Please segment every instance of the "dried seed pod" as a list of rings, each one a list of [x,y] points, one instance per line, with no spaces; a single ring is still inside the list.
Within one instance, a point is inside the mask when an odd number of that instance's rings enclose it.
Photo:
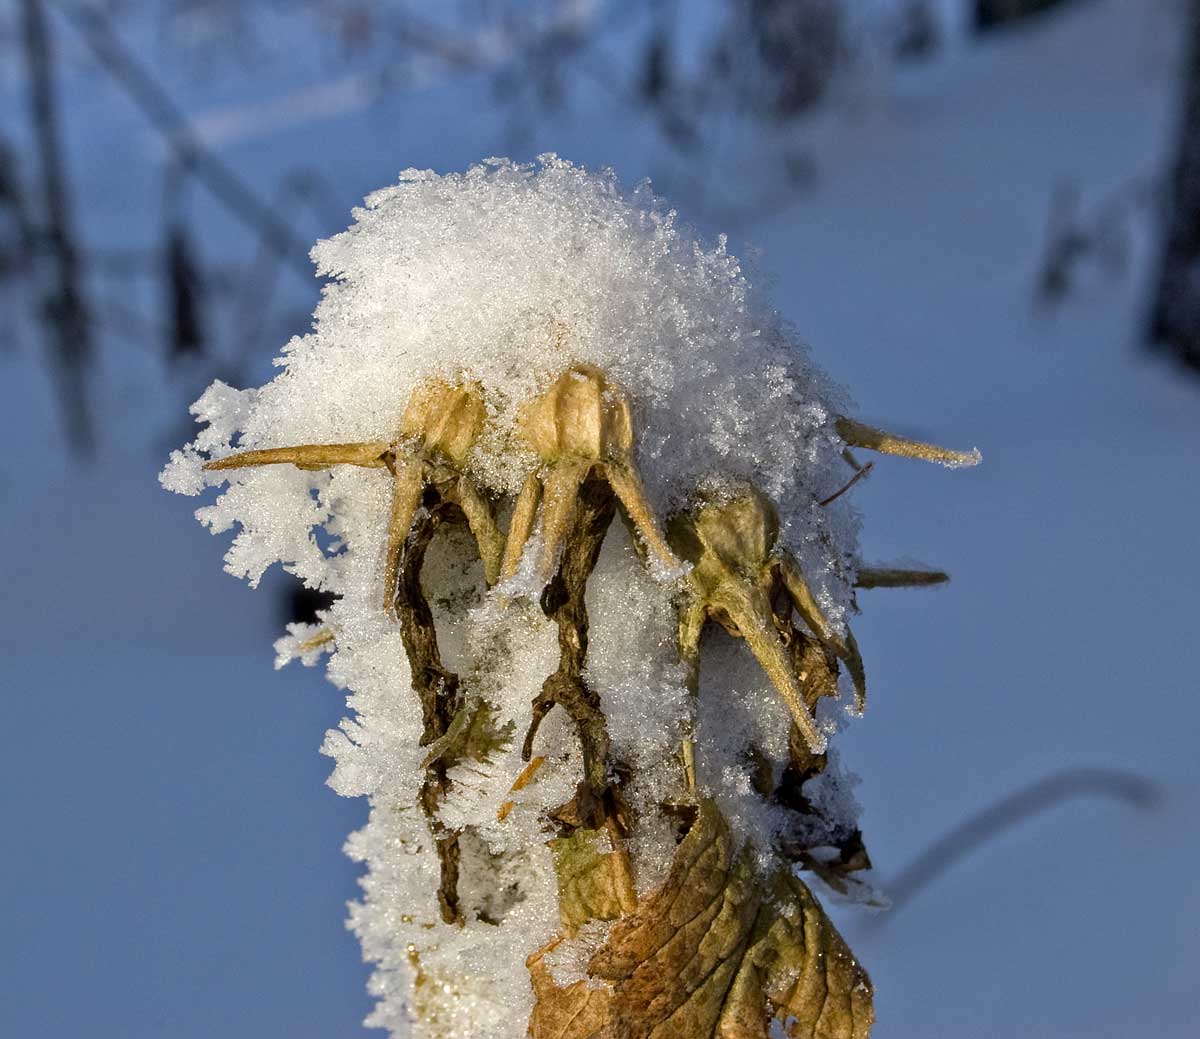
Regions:
[[[453,501],[461,508],[477,544],[488,584],[496,582],[504,543],[489,501],[464,468],[469,452],[483,428],[486,414],[481,391],[476,383],[451,384],[435,379],[422,384],[414,393],[400,422],[402,441],[393,454],[394,487],[385,572],[385,606],[390,609],[394,599],[402,546],[427,489],[434,486],[442,498]]]
[[[482,429],[486,412],[479,387],[473,383],[453,384],[434,378],[416,388],[401,419],[398,440],[304,445],[241,452],[206,463],[205,470],[225,470],[275,464],[291,464],[306,470],[322,470],[340,464],[389,469],[393,476],[393,498],[389,526],[384,582],[384,606],[390,611],[395,598],[401,549],[428,488],[460,507],[477,542],[489,585],[497,579],[504,540],[495,521],[491,504],[464,469],[470,450]]]
[[[621,502],[648,551],[660,565],[672,571],[680,565],[664,538],[633,460],[634,430],[629,399],[599,368],[577,363],[561,374],[544,393],[525,405],[518,416],[518,432],[540,458],[543,469],[528,476],[515,505],[501,568],[501,580],[514,575],[540,510],[544,543],[535,571],[543,584],[554,575],[563,541],[572,524],[579,489],[594,470],[603,477]]]
[[[680,557],[692,564],[680,606],[679,645],[681,656],[689,668],[693,690],[698,680],[700,638],[706,621],[715,620],[735,636],[744,638],[789,710],[794,721],[814,753],[822,753],[826,741],[810,714],[816,698],[837,686],[810,672],[799,673],[789,646],[801,634],[793,627],[792,610],[798,614],[815,639],[845,663],[854,681],[860,709],[865,699],[865,675],[858,649],[848,629],[842,636],[823,614],[793,557],[778,547],[779,519],[774,505],[757,489],[747,485],[733,496],[702,501],[694,508],[674,517],[668,528],[668,540]],[[685,761],[691,756],[685,743]]]

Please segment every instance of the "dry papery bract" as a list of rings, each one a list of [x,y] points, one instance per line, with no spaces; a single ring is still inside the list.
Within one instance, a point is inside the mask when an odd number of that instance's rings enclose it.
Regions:
[[[406,172],[400,185],[371,197],[353,229],[314,250],[323,271],[332,275],[312,335],[288,344],[280,376],[257,391],[213,386],[193,410],[209,427],[166,468],[163,483],[187,494],[229,480],[221,498],[197,514],[216,531],[240,524],[227,566],[254,581],[273,560],[336,596],[316,624],[290,626],[278,659],[327,660],[353,714],[325,739],[338,793],[369,797],[370,818],[346,847],[366,868],[350,921],[375,967],[371,1024],[430,1039],[763,1037],[859,1039],[872,1025],[871,985],[801,875],[836,899],[875,902],[852,787],[829,738],[865,706],[865,669],[848,621],[859,588],[938,584],[941,572],[860,564],[851,489],[867,474],[852,448],[964,466],[979,458],[886,433],[845,417],[845,404],[719,243],[706,246],[645,189],[622,193],[614,179],[547,157],[527,167],[496,160],[458,176]]]

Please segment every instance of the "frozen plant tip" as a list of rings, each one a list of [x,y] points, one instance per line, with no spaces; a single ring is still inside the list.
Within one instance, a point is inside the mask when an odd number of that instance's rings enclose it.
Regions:
[[[475,538],[489,584],[497,580],[503,541],[488,501],[461,469],[484,421],[484,409],[476,386],[449,386],[437,379],[418,388],[404,412],[396,442],[374,441],[346,444],[308,445],[241,452],[205,464],[204,469],[214,471],[277,464],[291,464],[301,469],[319,470],[340,464],[389,469],[394,483],[384,580],[384,608],[393,609],[401,548],[424,496],[431,495],[459,505]]]
[[[703,502],[674,519],[669,536],[679,554],[692,565],[680,614],[679,651],[691,674],[690,685],[695,689],[700,660],[700,640],[706,620],[715,619],[733,636],[744,638],[814,753],[824,752],[826,741],[812,717],[818,698],[837,695],[837,668],[830,655],[844,660],[855,685],[857,711],[865,705],[865,674],[856,643],[847,627],[843,636],[836,633],[813,596],[793,556],[778,548],[779,520],[774,506],[755,488],[747,486]],[[802,634],[792,622],[793,611],[801,618],[810,635]]]
[[[517,431],[536,453],[542,469],[529,474],[516,501],[501,576],[513,577],[540,507],[543,545],[535,574],[542,583],[548,581],[556,567],[563,540],[572,523],[581,486],[593,471],[606,481],[617,496],[648,551],[668,572],[679,565],[664,539],[633,461],[634,436],[630,405],[627,397],[594,366],[575,364],[558,377],[547,391],[520,409]]]
[[[369,819],[346,849],[365,868],[349,921],[373,967],[371,1024],[415,1039],[765,1039],[866,1039],[873,1019],[871,983],[809,887],[841,899],[875,902],[850,774],[830,742],[865,703],[865,670],[848,622],[859,589],[938,583],[941,572],[861,565],[852,492],[863,474],[850,449],[861,448],[961,466],[979,459],[864,427],[720,240],[706,244],[650,192],[547,155],[531,165],[492,159],[459,175],[410,170],[355,211],[355,226],[313,249],[327,284],[310,333],[286,344],[275,379],[248,391],[214,383],[192,408],[204,429],[166,465],[161,482],[181,494],[221,488],[197,516],[216,533],[237,527],[226,569],[255,583],[273,562],[334,597],[315,625],[292,625],[276,645],[279,661],[327,659],[328,678],[347,695],[348,716],[324,740],[338,794],[368,797]]]

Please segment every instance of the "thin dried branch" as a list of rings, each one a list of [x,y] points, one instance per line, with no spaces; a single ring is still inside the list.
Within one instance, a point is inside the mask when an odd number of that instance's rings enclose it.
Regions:
[[[941,571],[918,569],[887,567],[858,567],[854,587],[867,589],[874,588],[922,587],[931,586],[948,582],[950,578],[948,574]]]
[[[437,502],[419,518],[404,545],[396,590],[395,610],[412,676],[412,686],[420,700],[423,718],[422,746],[430,746],[446,735],[463,706],[458,676],[443,667],[432,613],[421,587],[420,575],[426,551],[437,529],[444,523],[463,519],[457,506],[448,502]],[[460,857],[457,833],[447,830],[438,819],[437,809],[450,787],[445,759],[431,753],[419,797],[419,802],[433,837],[440,868],[438,899],[442,917],[447,923],[462,923],[462,917],[457,889]]]
[[[558,669],[545,680],[541,692],[534,701],[531,722],[523,744],[523,760],[530,761],[536,736],[542,720],[556,706],[562,706],[576,726],[583,757],[583,782],[595,808],[600,809],[609,789],[610,741],[606,721],[600,709],[598,695],[589,688],[583,677],[588,646],[588,615],[585,600],[586,585],[615,512],[614,496],[605,481],[589,476],[580,487],[573,526],[566,536],[560,568],[542,594],[542,610],[557,624],[560,657]],[[602,811],[601,817],[592,819],[591,824],[600,829],[608,813]]]
[[[860,481],[871,473],[874,463],[868,463],[861,466],[853,466],[856,472],[841,488],[818,503],[822,508],[831,504],[850,490]]]
[[[92,422],[87,390],[88,372],[93,352],[92,331],[77,249],[77,242],[66,179],[53,77],[54,58],[42,0],[21,0],[22,35],[29,88],[30,118],[39,159],[42,190],[41,242],[50,261],[49,277],[50,288],[44,301],[44,317],[50,336],[53,367],[59,389],[69,440],[80,453],[89,451],[93,443]]]

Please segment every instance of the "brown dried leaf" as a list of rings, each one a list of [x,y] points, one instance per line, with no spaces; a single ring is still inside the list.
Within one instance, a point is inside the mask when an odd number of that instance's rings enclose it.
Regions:
[[[595,986],[582,979],[560,989],[542,958],[559,943],[561,939],[540,950],[527,960],[536,1001],[529,1023],[529,1035],[534,1039],[608,1039],[612,1034],[610,1024],[612,993],[606,986]]]
[[[636,912],[617,921],[606,944],[592,957],[588,969],[591,980],[609,984],[608,1002],[584,981],[558,989],[537,956],[530,961],[538,1004],[530,1026],[532,1039],[767,1039],[771,1018],[779,1021],[789,1039],[867,1039],[873,1018],[870,980],[805,885],[783,871],[766,881],[755,873],[749,856],[736,850],[728,826],[713,802],[702,802],[696,822],[678,849],[666,882]],[[571,1024],[589,1014],[584,1031]],[[602,1024],[595,1020],[602,1005],[608,1017]]]

